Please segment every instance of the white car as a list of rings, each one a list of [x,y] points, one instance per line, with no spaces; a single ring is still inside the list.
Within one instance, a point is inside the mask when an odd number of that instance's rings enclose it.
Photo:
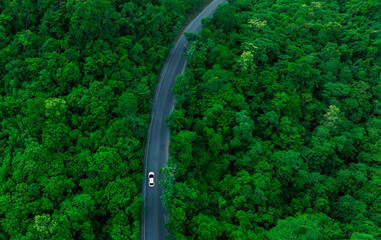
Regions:
[[[149,180],[149,186],[152,187],[154,186],[154,173],[153,172],[149,172],[148,176]]]

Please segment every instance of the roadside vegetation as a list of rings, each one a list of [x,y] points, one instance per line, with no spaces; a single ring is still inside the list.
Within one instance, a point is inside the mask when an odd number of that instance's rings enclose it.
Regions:
[[[40,0],[1,0],[0,5],[0,239],[138,239],[142,206],[141,186],[143,179],[143,158],[153,96],[161,66],[177,33],[183,24],[186,14],[201,4],[202,0],[132,0],[128,1]]]
[[[171,131],[170,157],[164,171],[166,172],[164,202],[170,216],[168,224],[170,239],[381,239],[381,12],[381,2],[377,0],[321,1],[299,0],[230,0],[218,8],[212,19],[206,18],[200,34],[187,34],[187,38],[192,42],[188,48],[188,65],[184,74],[178,77],[174,91],[176,98],[176,106],[168,121]]]

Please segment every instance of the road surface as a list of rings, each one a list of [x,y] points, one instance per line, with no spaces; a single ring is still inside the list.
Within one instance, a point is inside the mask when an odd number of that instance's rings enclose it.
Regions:
[[[162,195],[162,190],[159,181],[162,177],[160,174],[160,168],[164,166],[168,158],[167,148],[169,144],[169,130],[166,125],[166,119],[170,114],[174,107],[174,95],[172,91],[177,75],[182,74],[186,65],[186,59],[183,53],[186,51],[187,42],[184,35],[182,35],[172,50],[168,61],[163,68],[153,104],[153,108],[150,127],[148,132],[148,136],[145,160],[146,164],[145,169],[145,179],[143,188],[144,204],[145,209],[142,218],[142,238],[145,240],[165,239],[167,235],[165,224],[168,219],[168,216],[161,202],[160,196]],[[211,17],[214,11],[217,7],[219,3],[225,2],[225,0],[215,0],[198,16],[186,27],[185,32],[196,32],[200,30],[201,26],[201,18],[208,16]],[[155,172],[155,187],[148,187],[148,172]]]

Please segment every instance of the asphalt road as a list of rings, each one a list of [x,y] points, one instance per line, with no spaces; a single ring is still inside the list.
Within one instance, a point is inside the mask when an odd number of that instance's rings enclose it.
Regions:
[[[158,181],[163,178],[160,175],[160,168],[164,166],[168,158],[168,154],[167,150],[169,143],[169,130],[166,124],[166,119],[170,114],[174,107],[174,95],[172,91],[177,75],[182,74],[186,65],[186,59],[183,53],[186,52],[186,48],[187,42],[184,35],[182,35],[171,52],[169,60],[165,65],[160,76],[160,80],[156,91],[151,118],[151,122],[148,134],[148,139],[145,159],[146,163],[145,170],[145,179],[143,189],[145,211],[144,212],[142,222],[142,238],[146,240],[166,239],[167,233],[165,225],[168,219],[168,216],[161,202],[162,189]],[[185,32],[195,32],[200,30],[201,26],[201,18],[211,16],[219,3],[225,2],[225,0],[215,0],[209,6],[205,8],[203,12],[192,21],[185,30]],[[155,172],[155,187],[148,187],[148,172]]]

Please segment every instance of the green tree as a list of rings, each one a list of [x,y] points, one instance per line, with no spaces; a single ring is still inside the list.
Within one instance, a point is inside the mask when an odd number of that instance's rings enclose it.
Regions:
[[[357,200],[351,196],[350,195],[346,195],[339,198],[337,203],[336,204],[336,209],[335,214],[336,212],[336,217],[340,219],[344,222],[348,222],[352,220],[352,219],[360,214],[364,213],[366,210],[366,205],[362,202]]]
[[[69,140],[67,137],[70,130],[68,126],[63,123],[59,123],[57,124],[47,124],[47,125],[44,129],[42,135],[42,139],[44,146],[48,148],[49,150],[58,152],[66,150],[68,148]],[[59,115],[56,112],[56,116]]]
[[[110,181],[116,177],[116,175],[120,173],[119,167],[122,161],[122,159],[117,150],[117,149],[109,147],[101,146],[97,151],[93,156],[93,157],[89,159],[88,167],[88,171],[95,171],[103,183]]]
[[[105,189],[105,198],[107,198],[108,207],[107,205],[107,207],[110,212],[110,213],[114,214],[118,213],[121,209],[124,209],[130,205],[134,200],[134,195],[135,197],[138,193],[138,189],[131,183],[133,182],[131,178],[123,178],[117,177],[115,181],[109,183]]]
[[[195,226],[195,237],[200,237],[210,239],[216,239],[222,236],[222,229],[220,224],[219,224],[215,218],[202,214],[197,215],[192,221]]]
[[[192,151],[193,153],[192,141],[194,141],[197,135],[193,132],[185,130],[179,132],[176,136],[171,139],[171,144],[172,142],[173,146],[170,153],[173,154],[177,155],[183,160],[181,163],[181,174],[185,174],[188,170],[193,160]]]
[[[73,199],[69,199],[65,200],[62,204],[61,211],[66,215],[67,215],[74,233],[74,236],[79,237],[79,236],[85,239],[95,239],[93,231],[94,230],[91,224],[91,220],[94,209],[94,201],[90,195],[86,194],[78,194]]]
[[[295,218],[289,217],[284,220],[279,220],[276,226],[267,233],[267,237],[273,239],[279,239],[277,238],[286,239],[309,239],[324,238],[328,239],[344,237],[342,231],[340,228],[338,223],[324,214],[312,215],[305,214]]]
[[[136,113],[138,109],[138,103],[136,98],[134,94],[130,92],[124,92],[119,98],[118,103],[118,107],[114,110],[119,116],[132,115],[136,114]]]

